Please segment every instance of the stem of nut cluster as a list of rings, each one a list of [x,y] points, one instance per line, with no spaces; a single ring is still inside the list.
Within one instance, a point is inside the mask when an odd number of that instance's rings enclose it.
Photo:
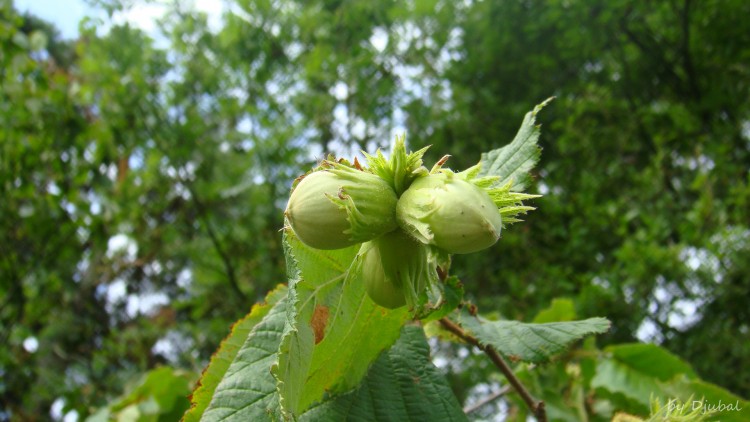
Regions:
[[[443,327],[466,342],[481,349],[500,370],[516,391],[521,397],[539,422],[547,422],[545,405],[543,401],[534,399],[528,391],[514,374],[512,370],[499,353],[495,349],[488,345],[482,345],[477,338],[464,331],[464,329],[446,317],[440,319],[440,322]]]

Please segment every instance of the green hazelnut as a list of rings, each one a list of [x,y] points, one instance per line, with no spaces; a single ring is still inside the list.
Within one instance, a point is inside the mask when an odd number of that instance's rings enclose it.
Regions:
[[[396,213],[398,222],[402,229],[423,243],[433,245],[449,253],[462,254],[475,252],[492,246],[499,238],[502,226],[502,219],[497,207],[487,192],[449,171],[438,172],[415,180],[399,199]]]
[[[415,306],[426,285],[436,277],[435,266],[431,264],[427,246],[420,244],[400,230],[395,230],[363,245],[360,254],[362,261],[362,275],[368,295],[376,303],[384,307],[392,309],[406,305]]]
[[[389,309],[393,309],[406,305],[405,297],[400,284],[396,284],[399,280],[386,275],[383,265],[379,247],[373,242],[368,242],[363,245],[362,249],[363,271],[362,275],[367,294],[376,304]]]
[[[319,249],[339,249],[370,240],[396,228],[395,215],[396,196],[391,187],[376,175],[344,166],[334,166],[333,168],[316,171],[305,176],[297,185],[290,196],[285,215],[290,226],[298,238],[308,246]]]

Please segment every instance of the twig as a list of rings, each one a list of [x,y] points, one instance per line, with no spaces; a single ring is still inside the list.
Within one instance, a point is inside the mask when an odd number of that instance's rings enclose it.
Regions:
[[[534,399],[528,391],[514,374],[509,366],[496,350],[490,346],[481,344],[477,338],[469,334],[458,325],[450,320],[446,317],[440,319],[440,322],[443,327],[466,342],[481,349],[499,369],[527,405],[539,422],[547,422],[544,402]]]
[[[180,180],[186,187],[190,193],[190,196],[198,212],[198,216],[205,227],[209,238],[222,262],[227,280],[234,293],[244,301],[247,301],[247,295],[240,289],[234,267],[229,256],[224,248],[207,215],[207,211],[205,206],[198,196],[196,191],[189,180]],[[155,143],[158,150],[162,152],[165,156],[170,157],[167,149],[161,145],[158,134],[148,126],[144,128],[151,138]],[[164,120],[160,115],[154,114],[148,114],[153,115],[157,118],[159,128],[169,127],[169,123]],[[137,110],[145,116],[148,112],[141,107]]]
[[[506,393],[510,390],[510,386],[507,385],[495,392],[485,397],[473,404],[469,406],[464,407],[463,411],[465,414],[469,414],[475,411],[500,397]]]
[[[246,296],[239,286],[233,265],[230,258],[223,247],[206,214],[206,209],[202,201],[198,198],[197,193],[189,183],[185,183],[197,208],[199,217],[206,228],[207,233],[216,251],[224,265],[227,278],[227,280],[235,294],[240,297],[243,301],[247,300]]]

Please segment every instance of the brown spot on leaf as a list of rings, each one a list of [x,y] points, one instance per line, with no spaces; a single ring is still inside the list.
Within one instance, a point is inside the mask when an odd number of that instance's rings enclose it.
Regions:
[[[508,355],[508,358],[513,362],[518,362],[522,360],[518,355],[514,355],[510,354],[512,355]]]
[[[311,321],[311,326],[313,330],[316,345],[320,343],[323,339],[325,335],[325,330],[329,317],[329,307],[321,305],[317,305],[314,310]]]

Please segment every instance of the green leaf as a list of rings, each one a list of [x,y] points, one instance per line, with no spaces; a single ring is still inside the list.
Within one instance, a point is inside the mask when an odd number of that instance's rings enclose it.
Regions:
[[[383,353],[370,369],[366,377],[356,390],[311,408],[299,420],[304,422],[342,420],[413,421],[463,421],[467,419],[449,385],[444,378],[431,362],[429,355],[429,348],[423,330],[417,326],[407,326],[402,329],[402,336],[387,353]]]
[[[750,401],[745,400],[718,386],[701,380],[684,377],[678,377],[663,387],[666,394],[669,398],[677,398],[683,400],[691,409],[698,408],[705,412],[714,412],[706,419],[726,422],[742,422],[750,420]]]
[[[286,322],[288,298],[279,299],[260,322],[254,326],[215,390],[212,398],[200,421],[267,421],[281,419],[275,380],[269,371],[277,356],[277,352]]]
[[[168,367],[159,367],[144,374],[139,384],[132,389],[129,393],[107,407],[101,409],[87,418],[87,421],[124,420],[137,420],[141,421],[160,420],[176,420],[183,414],[189,405],[187,397],[193,377],[191,374]]]
[[[277,302],[286,296],[287,292],[286,286],[280,285],[266,296],[265,303],[253,305],[250,313],[233,325],[231,332],[221,344],[217,352],[213,355],[209,364],[204,371],[191,397],[192,406],[184,416],[183,421],[188,422],[199,421],[210,402],[217,387],[248,338],[252,330],[270,311]]]
[[[327,395],[317,404],[298,417],[301,421],[360,420],[405,421],[414,420],[457,421],[466,420],[460,406],[446,381],[430,361],[428,347],[422,328],[415,326],[403,327],[400,338],[392,348],[381,355],[371,367],[361,384],[354,390],[338,395]],[[205,421],[272,421],[283,420],[278,404],[279,396],[276,390],[275,380],[269,369],[278,356],[276,351],[281,343],[286,317],[288,298],[284,298],[274,305],[260,323],[256,325],[227,371],[225,376],[217,388],[212,401],[200,420]]]
[[[272,371],[278,382],[282,408],[286,414],[299,415],[314,403],[322,400],[325,395],[349,391],[358,385],[380,353],[392,345],[399,336],[400,328],[410,315],[406,307],[390,310],[377,306],[366,294],[357,257],[358,246],[343,249],[326,251],[311,248],[301,243],[290,231],[285,234],[285,248],[290,285],[288,323],[279,351],[279,359]]]
[[[610,353],[612,358],[624,363],[635,370],[642,372],[646,372],[658,379],[664,381],[668,380],[679,374],[684,374],[691,378],[695,378],[696,376],[691,366],[675,355],[665,349],[653,344],[632,343],[611,346],[606,348],[605,352]]]
[[[544,397],[544,401],[548,419],[553,421],[576,422],[582,420],[581,415],[576,411],[578,410],[565,401],[563,396],[558,393],[553,395],[551,394],[548,396]]]
[[[654,394],[660,397],[661,389],[656,378],[647,373],[637,371],[625,364],[616,360],[610,359],[606,359],[597,363],[596,374],[591,381],[591,387],[595,389],[602,389],[611,394],[616,396],[621,395],[625,397],[628,404],[630,399],[639,405],[638,410],[644,410],[648,406],[651,395]],[[623,405],[621,400],[615,400]]]
[[[576,317],[576,313],[574,304],[572,300],[567,298],[554,298],[548,308],[542,310],[536,315],[532,322],[535,323],[542,323],[566,321],[573,321]]]
[[[454,311],[460,304],[464,296],[464,289],[463,284],[456,276],[449,276],[441,285],[441,293],[440,300],[432,312],[421,318],[422,323],[439,320],[440,319]]]
[[[598,334],[606,332],[610,326],[610,322],[604,318],[591,318],[586,320],[538,324],[513,321],[489,321],[467,315],[462,313],[459,323],[483,344],[489,345],[505,356],[514,361],[521,361],[538,363],[546,361],[552,356],[565,350],[570,343],[591,334]]]
[[[503,147],[482,154],[480,162],[481,166],[478,177],[492,176],[499,177],[498,185],[503,185],[512,180],[513,184],[511,188],[512,191],[523,191],[529,181],[529,172],[538,162],[540,155],[540,149],[537,144],[541,129],[535,123],[537,113],[553,99],[551,97],[535,107],[533,111],[527,113],[517,134],[511,143]]]
[[[698,379],[690,365],[666,350],[656,345],[646,344],[624,344],[607,347],[604,351],[609,355],[598,363],[596,373],[591,383],[592,388],[603,390],[616,396],[620,395],[640,405],[642,409],[647,409],[653,396],[665,403],[671,399],[678,399],[690,406],[702,407],[707,411],[718,411],[707,420],[736,421],[750,421],[750,403],[720,387]]]
[[[661,347],[650,344],[626,344],[607,347],[604,351],[609,354],[609,358],[601,359],[597,365],[596,374],[591,382],[591,387],[603,389],[613,394],[620,394],[646,407],[649,406],[651,394],[659,396],[663,390],[659,381],[667,381],[679,375],[684,375],[690,378],[695,378],[695,374],[690,366],[679,358]]]

